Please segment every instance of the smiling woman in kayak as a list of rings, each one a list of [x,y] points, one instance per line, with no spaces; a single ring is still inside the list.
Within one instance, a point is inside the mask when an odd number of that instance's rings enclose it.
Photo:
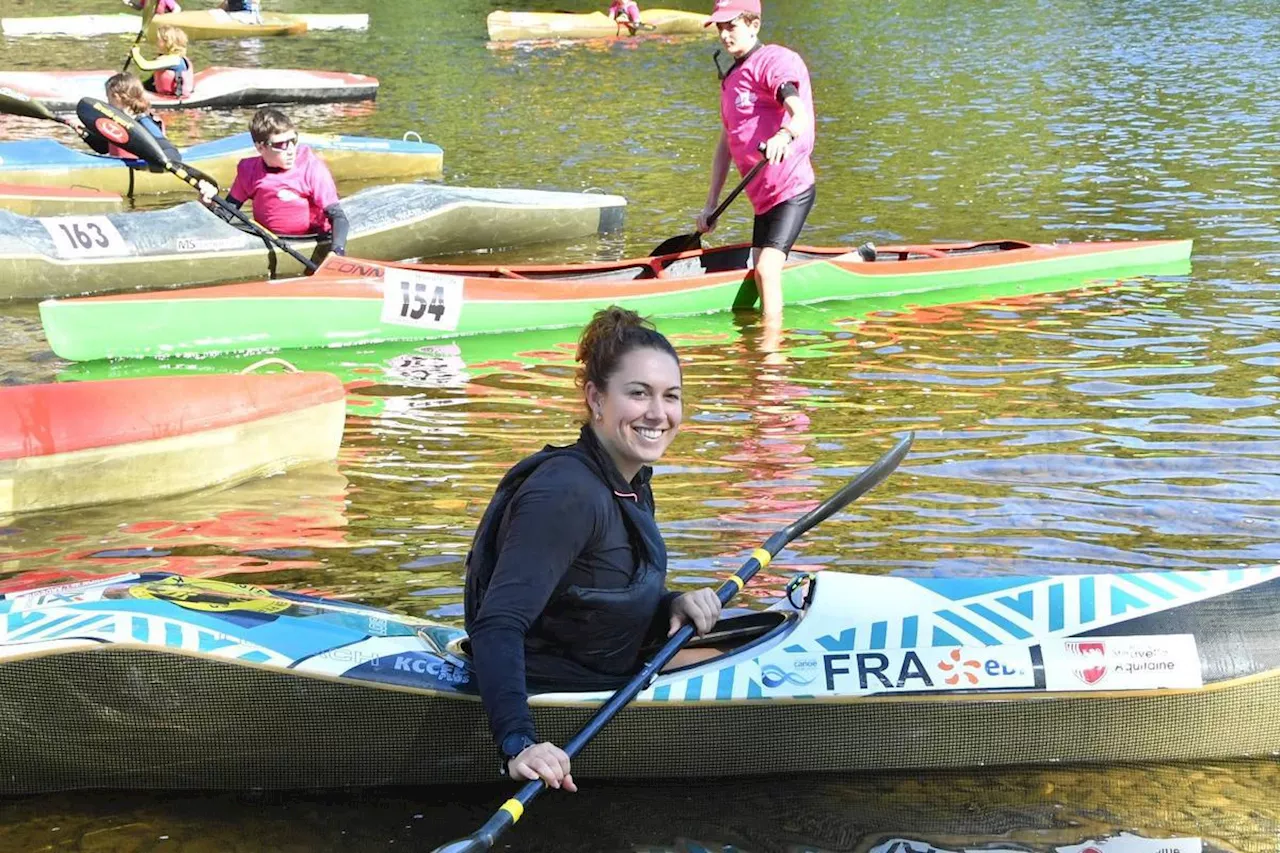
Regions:
[[[711,588],[682,594],[665,591],[666,549],[655,520],[650,467],[668,448],[682,420],[681,368],[669,341],[635,313],[615,306],[598,312],[579,339],[577,357],[587,419],[575,445],[548,448],[521,461],[504,476],[477,529],[467,562],[465,616],[481,698],[502,758],[502,770],[516,780],[542,779],[549,787],[575,791],[568,756],[555,744],[538,740],[527,698],[530,690],[604,690],[618,687],[643,665],[642,647],[690,622],[700,635],[713,628],[721,605]],[[682,652],[671,665],[685,665],[716,653],[698,649]]]

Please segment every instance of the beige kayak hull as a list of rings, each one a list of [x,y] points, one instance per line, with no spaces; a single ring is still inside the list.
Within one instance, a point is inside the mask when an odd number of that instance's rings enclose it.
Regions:
[[[544,39],[580,39],[626,37],[633,35],[626,24],[618,23],[599,11],[583,14],[528,12],[510,12],[498,10],[491,13],[486,20],[489,38],[493,41],[510,41]],[[646,9],[641,11],[641,29],[634,35],[713,34],[715,29],[703,27],[708,15],[678,10],[662,9]]]

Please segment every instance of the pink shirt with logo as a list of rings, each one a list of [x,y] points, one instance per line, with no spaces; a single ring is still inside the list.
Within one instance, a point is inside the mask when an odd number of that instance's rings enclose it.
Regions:
[[[810,116],[814,116],[811,86],[807,68],[798,54],[780,45],[761,45],[732,69],[722,82],[721,115],[732,158],[740,174],[745,174],[763,156],[758,150],[759,144],[778,132],[788,114],[777,98],[778,89],[788,82],[793,83]],[[815,178],[810,158],[814,144],[814,131],[812,127],[792,142],[787,158],[781,164],[767,164],[745,189],[756,214],[760,215],[814,185]]]
[[[340,201],[328,167],[306,146],[300,144],[293,168],[286,171],[268,170],[262,157],[247,158],[239,161],[236,177],[229,194],[240,201],[252,201],[254,218],[271,231],[286,235],[297,235],[328,232],[331,227],[323,209]]]

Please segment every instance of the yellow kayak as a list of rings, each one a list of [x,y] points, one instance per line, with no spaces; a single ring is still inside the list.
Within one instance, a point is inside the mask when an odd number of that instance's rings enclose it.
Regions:
[[[713,34],[715,29],[703,28],[708,18],[707,14],[667,9],[646,9],[641,11],[641,28],[634,34],[626,24],[616,22],[600,11],[585,14],[494,11],[487,16],[488,38],[493,41],[509,41],[543,39],[580,39],[626,37],[637,35]]]
[[[154,43],[158,26],[166,25],[178,27],[185,32],[189,40],[210,40],[223,38],[303,35],[307,32],[308,26],[305,20],[281,14],[263,13],[260,17],[260,23],[249,23],[232,14],[219,9],[185,11],[154,16],[148,26],[147,37]]]
[[[51,138],[0,142],[0,183],[85,188],[128,196],[170,193],[187,189],[179,179],[167,173],[131,167],[129,161],[69,148]],[[396,179],[441,176],[443,155],[439,146],[424,142],[337,135],[302,133],[299,139],[326,163],[336,180]],[[224,188],[231,186],[239,160],[256,155],[249,133],[242,133],[224,139],[190,146],[182,151],[183,161],[208,174]]]

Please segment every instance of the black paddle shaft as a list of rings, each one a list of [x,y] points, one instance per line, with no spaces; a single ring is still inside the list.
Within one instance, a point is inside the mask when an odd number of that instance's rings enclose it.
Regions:
[[[143,0],[142,11],[142,23],[132,47],[136,47],[143,39],[150,23],[156,12],[157,0]],[[121,68],[121,73],[126,72],[133,60],[132,48]]]
[[[108,104],[93,98],[81,98],[77,106],[77,115],[86,127],[93,127],[96,132],[109,139],[135,156],[176,176],[199,191],[201,182],[209,178],[168,157],[155,137],[130,116]],[[210,198],[218,207],[245,224],[256,234],[282,250],[300,263],[312,274],[318,269],[317,264],[286,244],[216,193]]]
[[[663,241],[649,253],[650,257],[672,254],[677,254],[700,246],[701,233],[697,231],[669,238]],[[712,226],[766,164],[767,160],[762,157],[748,171],[742,179],[716,208],[707,220],[708,227]],[[766,146],[762,142],[758,150],[763,154]]]
[[[768,565],[772,558],[790,542],[828,518],[876,486],[895,470],[910,449],[914,435],[908,434],[897,445],[821,504],[767,539],[751,556],[742,567],[716,591],[722,605],[727,604],[760,569]],[[655,678],[660,671],[693,636],[695,628],[686,623],[664,645],[642,670],[612,696],[563,748],[571,759],[609,723],[611,719]],[[478,830],[470,836],[436,848],[432,853],[474,853],[491,849],[498,837],[521,817],[525,809],[546,786],[540,779],[528,782]]]
[[[37,119],[53,121],[65,125],[78,133],[83,138],[87,137],[84,129],[64,118],[54,113],[43,103],[24,94],[5,87],[0,87],[0,113],[8,114]]]

